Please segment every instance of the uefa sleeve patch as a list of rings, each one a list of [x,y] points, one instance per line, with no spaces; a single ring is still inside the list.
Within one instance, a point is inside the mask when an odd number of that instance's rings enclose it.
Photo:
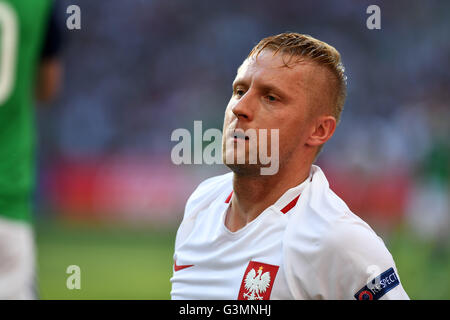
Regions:
[[[378,300],[384,295],[392,289],[399,285],[399,279],[392,267],[380,275],[376,277],[365,286],[357,292],[354,296],[357,300]]]

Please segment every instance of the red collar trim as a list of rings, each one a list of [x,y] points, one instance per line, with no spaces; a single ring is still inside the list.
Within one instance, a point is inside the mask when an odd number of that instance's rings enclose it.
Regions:
[[[285,214],[293,208],[297,203],[300,196],[300,194],[295,198],[282,209],[281,210],[282,213]]]
[[[229,203],[231,199],[233,192],[232,190],[230,194],[225,201],[225,203]]]
[[[281,210],[282,213],[285,214],[293,208],[297,203],[300,196],[299,194],[296,198],[295,198],[282,209]],[[233,192],[232,190],[231,192],[225,201],[225,203],[229,203],[231,199]]]

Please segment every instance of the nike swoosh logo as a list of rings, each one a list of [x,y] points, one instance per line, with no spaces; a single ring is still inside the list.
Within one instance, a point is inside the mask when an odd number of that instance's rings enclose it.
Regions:
[[[177,265],[176,263],[176,259],[174,262],[174,268],[175,272],[187,268],[194,266],[195,265]]]

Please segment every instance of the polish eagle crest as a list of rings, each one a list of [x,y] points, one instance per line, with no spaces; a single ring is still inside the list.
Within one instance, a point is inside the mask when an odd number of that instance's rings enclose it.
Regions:
[[[248,291],[242,295],[249,300],[263,300],[262,296],[270,285],[271,279],[269,271],[263,273],[263,268],[264,267],[260,266],[257,273],[253,267],[247,274],[245,278],[245,289]]]

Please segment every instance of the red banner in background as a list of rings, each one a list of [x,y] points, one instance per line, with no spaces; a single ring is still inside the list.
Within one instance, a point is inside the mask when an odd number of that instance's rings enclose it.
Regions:
[[[202,178],[187,174],[185,170],[172,164],[155,159],[120,158],[109,158],[107,159],[87,159],[74,161],[61,160],[56,162],[43,173],[45,181],[41,187],[49,207],[55,212],[70,218],[81,219],[104,219],[159,222],[170,222],[179,221],[183,214],[185,203],[191,193]]]
[[[356,214],[364,219],[385,224],[390,224],[399,222],[403,217],[405,213],[412,183],[411,179],[407,173],[403,171],[387,168],[381,172],[370,172],[359,170],[355,170],[355,168],[338,169],[327,167],[324,170],[332,190],[345,201],[351,210]]]
[[[41,193],[52,210],[66,217],[78,219],[99,219],[179,223],[182,217],[187,199],[201,181],[218,173],[209,171],[202,166],[194,169],[193,166],[177,166],[164,159],[115,158],[111,157],[106,159],[62,160],[56,162],[43,173],[45,182],[41,186]],[[387,169],[380,174],[357,172],[353,169],[336,169],[329,166],[322,166],[334,192],[344,200],[353,212],[365,219],[387,223],[395,223],[402,219],[408,199],[410,179],[406,174]]]

